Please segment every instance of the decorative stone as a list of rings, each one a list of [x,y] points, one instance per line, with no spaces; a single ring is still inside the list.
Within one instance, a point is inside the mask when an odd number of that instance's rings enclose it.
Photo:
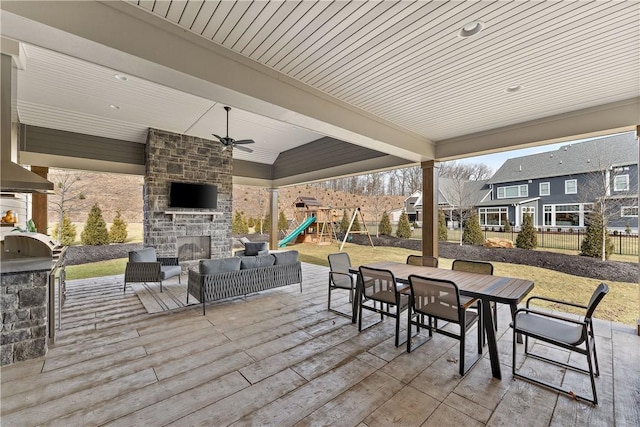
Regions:
[[[22,361],[40,357],[45,355],[47,351],[47,347],[46,338],[40,338],[31,340],[24,341],[14,344],[14,361]]]
[[[43,286],[38,288],[24,289],[19,292],[19,308],[33,307],[42,305],[46,303],[47,291]]]
[[[500,248],[513,248],[514,246],[512,241],[507,239],[499,238],[489,238],[485,240],[484,245],[485,247]]]

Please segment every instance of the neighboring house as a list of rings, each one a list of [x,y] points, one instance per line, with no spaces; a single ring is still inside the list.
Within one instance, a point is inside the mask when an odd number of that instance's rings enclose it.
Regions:
[[[487,180],[477,181],[463,181],[446,178],[439,178],[438,201],[439,209],[444,211],[448,228],[458,228],[459,212],[460,206],[464,210],[471,209],[491,197],[491,191],[487,185]],[[418,224],[422,224],[422,196],[421,192],[416,192],[405,201],[405,206],[407,206],[407,202],[416,199],[413,203],[416,214],[416,220]]]
[[[492,198],[477,205],[481,227],[503,226],[507,220],[518,228],[522,222],[523,214],[533,215],[535,226],[541,228],[557,228],[568,229],[584,227],[588,224],[588,213],[592,210],[594,201],[600,197],[605,197],[609,206],[615,206],[617,210],[607,226],[611,229],[624,230],[628,224],[635,231],[638,227],[638,143],[633,133],[625,133],[566,145],[555,151],[540,153],[507,160],[488,182]],[[604,191],[603,181],[609,183]]]
[[[422,191],[416,191],[404,200],[404,209],[408,217],[409,223],[414,223],[417,221],[421,223],[422,219],[418,217],[418,212],[416,209],[416,205],[421,206],[422,202]]]

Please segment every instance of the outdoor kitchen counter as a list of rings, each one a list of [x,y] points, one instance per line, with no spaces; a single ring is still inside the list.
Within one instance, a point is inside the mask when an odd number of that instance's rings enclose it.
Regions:
[[[51,257],[30,257],[26,258],[0,259],[0,274],[22,272],[40,271],[44,270],[49,271],[52,267],[52,261]]]

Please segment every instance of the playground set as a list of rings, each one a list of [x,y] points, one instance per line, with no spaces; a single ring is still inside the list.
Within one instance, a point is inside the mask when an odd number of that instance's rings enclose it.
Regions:
[[[329,207],[322,207],[316,198],[300,196],[293,203],[295,209],[294,214],[293,225],[294,229],[283,238],[279,243],[278,247],[283,247],[290,243],[302,243],[331,244],[334,240],[338,242],[337,231],[341,221],[339,217],[340,209]],[[361,209],[358,207],[353,209],[353,214],[347,232],[346,232],[340,248],[342,250],[347,239],[350,234],[367,234],[372,247],[374,246],[366,225]],[[357,215],[360,215],[360,222],[363,229],[359,231],[355,231],[351,230]]]

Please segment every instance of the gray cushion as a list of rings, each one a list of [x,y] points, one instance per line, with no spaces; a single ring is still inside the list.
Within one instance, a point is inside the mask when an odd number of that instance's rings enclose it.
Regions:
[[[245,245],[245,256],[251,256],[262,255],[268,252],[268,246],[267,242],[246,242]]]
[[[145,248],[140,250],[134,251],[129,252],[129,262],[157,262],[156,249],[152,247],[149,248]]]
[[[245,245],[247,245],[245,244],[251,241],[249,239],[245,237],[242,237],[239,239],[242,244]]]
[[[256,256],[244,256],[240,257],[241,263],[241,269],[246,269],[255,268],[266,267],[274,265],[275,260],[273,256],[267,255],[260,255]]]
[[[298,251],[294,250],[283,252],[276,252],[271,254],[275,259],[275,265],[288,265],[297,263],[298,259]]]
[[[161,276],[162,280],[166,280],[167,279],[175,276],[179,276],[181,273],[181,267],[179,266],[161,266]]]
[[[240,271],[240,257],[233,257],[231,258],[208,260],[201,260],[199,264],[199,272],[204,275],[208,274],[212,274],[233,271]]]

